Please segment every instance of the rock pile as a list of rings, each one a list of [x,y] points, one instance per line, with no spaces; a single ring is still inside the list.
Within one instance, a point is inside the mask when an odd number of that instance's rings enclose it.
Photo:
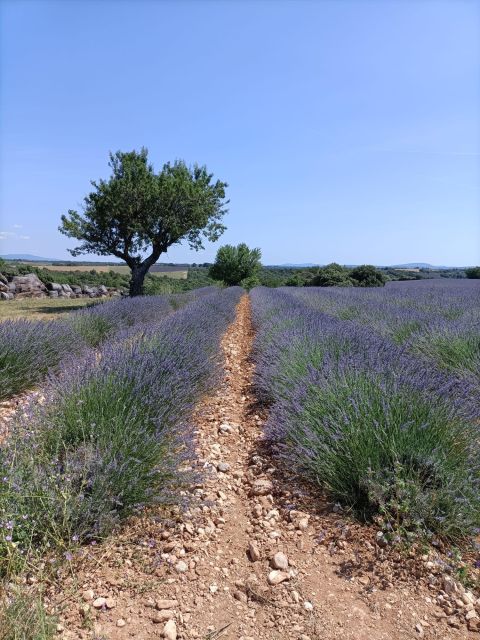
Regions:
[[[16,298],[42,298],[46,297],[55,298],[79,298],[83,297],[96,298],[111,297],[120,296],[124,293],[122,289],[112,288],[108,288],[104,285],[96,286],[60,284],[52,282],[46,285],[33,273],[20,276],[6,276],[0,273],[0,300],[10,300]]]

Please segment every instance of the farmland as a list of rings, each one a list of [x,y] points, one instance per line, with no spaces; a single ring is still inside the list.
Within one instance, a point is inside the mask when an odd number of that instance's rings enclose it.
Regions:
[[[480,285],[474,280],[392,282],[381,288],[256,287],[248,295],[240,288],[207,287],[184,293],[110,301],[58,315],[51,322],[22,318],[0,322],[0,391],[4,409],[0,496],[0,571],[14,609],[4,609],[2,624],[18,624],[23,594],[18,589],[24,575],[36,576],[27,595],[42,600],[46,618],[29,619],[29,626],[56,625],[65,638],[94,637],[154,637],[161,628],[164,637],[203,638],[224,628],[226,638],[336,638],[341,626],[343,638],[408,638],[432,628],[438,637],[461,638],[476,633],[480,558],[475,543],[480,527],[479,455],[480,391]],[[355,614],[355,630],[343,627],[346,600]],[[390,603],[399,602],[400,586],[403,606],[399,614]],[[55,571],[44,567],[47,556]]]
[[[131,273],[128,265],[92,263],[80,263],[80,264],[40,262],[41,261],[31,262],[24,261],[17,264],[40,268],[52,273],[82,273],[95,272],[99,274],[112,272],[127,276]],[[172,267],[156,265],[149,272],[158,277],[168,277],[176,279],[186,279],[188,276],[188,269],[177,267]]]

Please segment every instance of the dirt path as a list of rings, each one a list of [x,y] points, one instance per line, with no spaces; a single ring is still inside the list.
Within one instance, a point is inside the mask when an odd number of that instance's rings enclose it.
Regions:
[[[251,387],[253,367],[249,359],[253,339],[249,296],[242,297],[235,320],[222,340],[225,375],[217,390],[198,407],[195,416],[199,457],[204,479],[193,491],[202,503],[186,513],[173,513],[170,522],[150,517],[137,520],[110,543],[88,551],[86,557],[74,559],[62,579],[62,592],[53,586],[47,597],[51,605],[62,610],[59,632],[64,638],[104,638],[111,640],[166,638],[213,640],[317,640],[379,640],[425,638],[475,638],[464,625],[459,629],[447,625],[421,578],[414,584],[402,572],[409,560],[403,557],[396,574],[383,566],[383,551],[375,545],[374,533],[352,523],[326,505],[313,502],[285,469],[276,469],[261,440],[263,416],[257,413]]]

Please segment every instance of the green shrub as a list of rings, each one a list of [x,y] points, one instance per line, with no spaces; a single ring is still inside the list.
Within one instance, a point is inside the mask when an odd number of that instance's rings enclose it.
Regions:
[[[366,287],[380,287],[385,285],[387,278],[381,271],[372,265],[361,265],[351,270],[350,274],[355,286]]]
[[[475,266],[477,267],[466,268],[465,273],[466,277],[470,279],[480,279],[480,266]]]
[[[348,287],[353,286],[353,282],[350,276],[350,270],[336,263],[332,263],[323,267],[319,268],[317,275],[312,278],[308,283],[309,286],[315,286],[326,287],[335,286]]]

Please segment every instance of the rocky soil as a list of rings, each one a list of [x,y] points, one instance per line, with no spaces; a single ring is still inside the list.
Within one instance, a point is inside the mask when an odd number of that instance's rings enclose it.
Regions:
[[[66,559],[62,572],[46,584],[45,600],[49,610],[59,614],[58,636],[67,640],[76,638],[117,640],[162,638],[179,639],[272,640],[276,639],[311,640],[379,640],[423,638],[477,638],[478,602],[443,571],[439,558],[392,550],[375,530],[355,523],[336,506],[316,498],[284,468],[278,468],[261,437],[265,411],[257,407],[251,385],[253,368],[249,358],[253,339],[248,296],[244,296],[239,305],[237,317],[223,338],[224,378],[216,391],[202,402],[195,414],[199,461],[204,480],[191,489],[196,499],[188,512],[152,513],[131,521],[120,534],[101,545],[91,546]]]

